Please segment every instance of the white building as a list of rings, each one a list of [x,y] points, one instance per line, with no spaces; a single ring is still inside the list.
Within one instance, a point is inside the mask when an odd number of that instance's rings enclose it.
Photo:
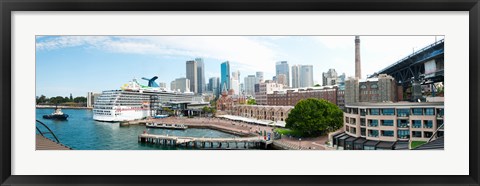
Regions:
[[[281,84],[266,80],[264,83],[260,83],[259,86],[259,91],[255,93],[255,95],[256,103],[259,105],[267,105],[267,94],[270,94],[274,92],[274,91],[278,91],[283,90],[283,84]]]
[[[307,87],[311,87],[314,85],[313,74],[313,66],[311,65],[302,65],[300,68],[300,88]]]

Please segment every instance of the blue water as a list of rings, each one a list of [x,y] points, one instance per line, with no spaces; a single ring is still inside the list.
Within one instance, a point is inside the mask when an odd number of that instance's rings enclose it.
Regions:
[[[220,138],[227,137],[238,137],[238,136],[223,132],[209,129],[197,129],[191,128],[184,130],[149,129],[141,125],[133,125],[126,127],[120,127],[118,122],[114,123],[110,122],[100,122],[92,120],[93,114],[92,110],[82,109],[62,109],[63,112],[69,116],[67,121],[60,121],[44,119],[41,116],[53,113],[54,109],[36,109],[36,119],[44,123],[53,131],[60,141],[63,144],[76,150],[160,150],[193,149],[191,148],[162,146],[158,145],[138,143],[138,135],[147,129],[150,134],[156,134],[199,137],[216,137]],[[48,130],[39,124],[36,125],[42,132]],[[52,135],[46,134],[46,137],[53,139]]]

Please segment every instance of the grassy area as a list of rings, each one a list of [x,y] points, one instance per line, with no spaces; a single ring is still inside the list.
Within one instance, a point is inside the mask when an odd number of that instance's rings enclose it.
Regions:
[[[415,149],[417,147],[426,143],[426,141],[412,141],[411,144],[411,149]]]
[[[280,134],[284,135],[288,135],[297,137],[301,137],[302,135],[303,134],[298,131],[293,130],[284,128],[276,128],[275,131]]]

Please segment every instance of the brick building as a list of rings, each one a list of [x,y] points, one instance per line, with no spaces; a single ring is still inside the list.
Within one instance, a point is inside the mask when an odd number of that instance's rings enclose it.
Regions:
[[[332,103],[337,105],[337,93],[338,87],[334,86],[326,86],[324,87],[315,87],[295,89],[289,89],[281,91],[275,91],[271,94],[267,94],[267,105],[284,106],[295,106],[300,100],[310,98],[324,99]]]

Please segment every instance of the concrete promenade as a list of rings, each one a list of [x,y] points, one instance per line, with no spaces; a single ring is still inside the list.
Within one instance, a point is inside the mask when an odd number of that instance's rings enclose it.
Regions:
[[[183,124],[193,128],[198,127],[196,128],[206,127],[211,128],[222,131],[236,134],[242,136],[259,136],[259,133],[264,131],[272,133],[275,129],[273,127],[261,125],[251,124],[242,122],[232,121],[227,119],[219,118],[211,118],[197,117],[193,118],[179,117],[170,117],[166,118],[158,119],[153,119],[145,120],[145,122],[153,122],[171,124]],[[324,136],[312,138],[298,138],[286,136],[282,136],[282,139],[274,140],[273,144],[277,147],[284,149],[296,150],[300,149],[305,150],[330,150],[325,143],[328,139],[328,137]]]

